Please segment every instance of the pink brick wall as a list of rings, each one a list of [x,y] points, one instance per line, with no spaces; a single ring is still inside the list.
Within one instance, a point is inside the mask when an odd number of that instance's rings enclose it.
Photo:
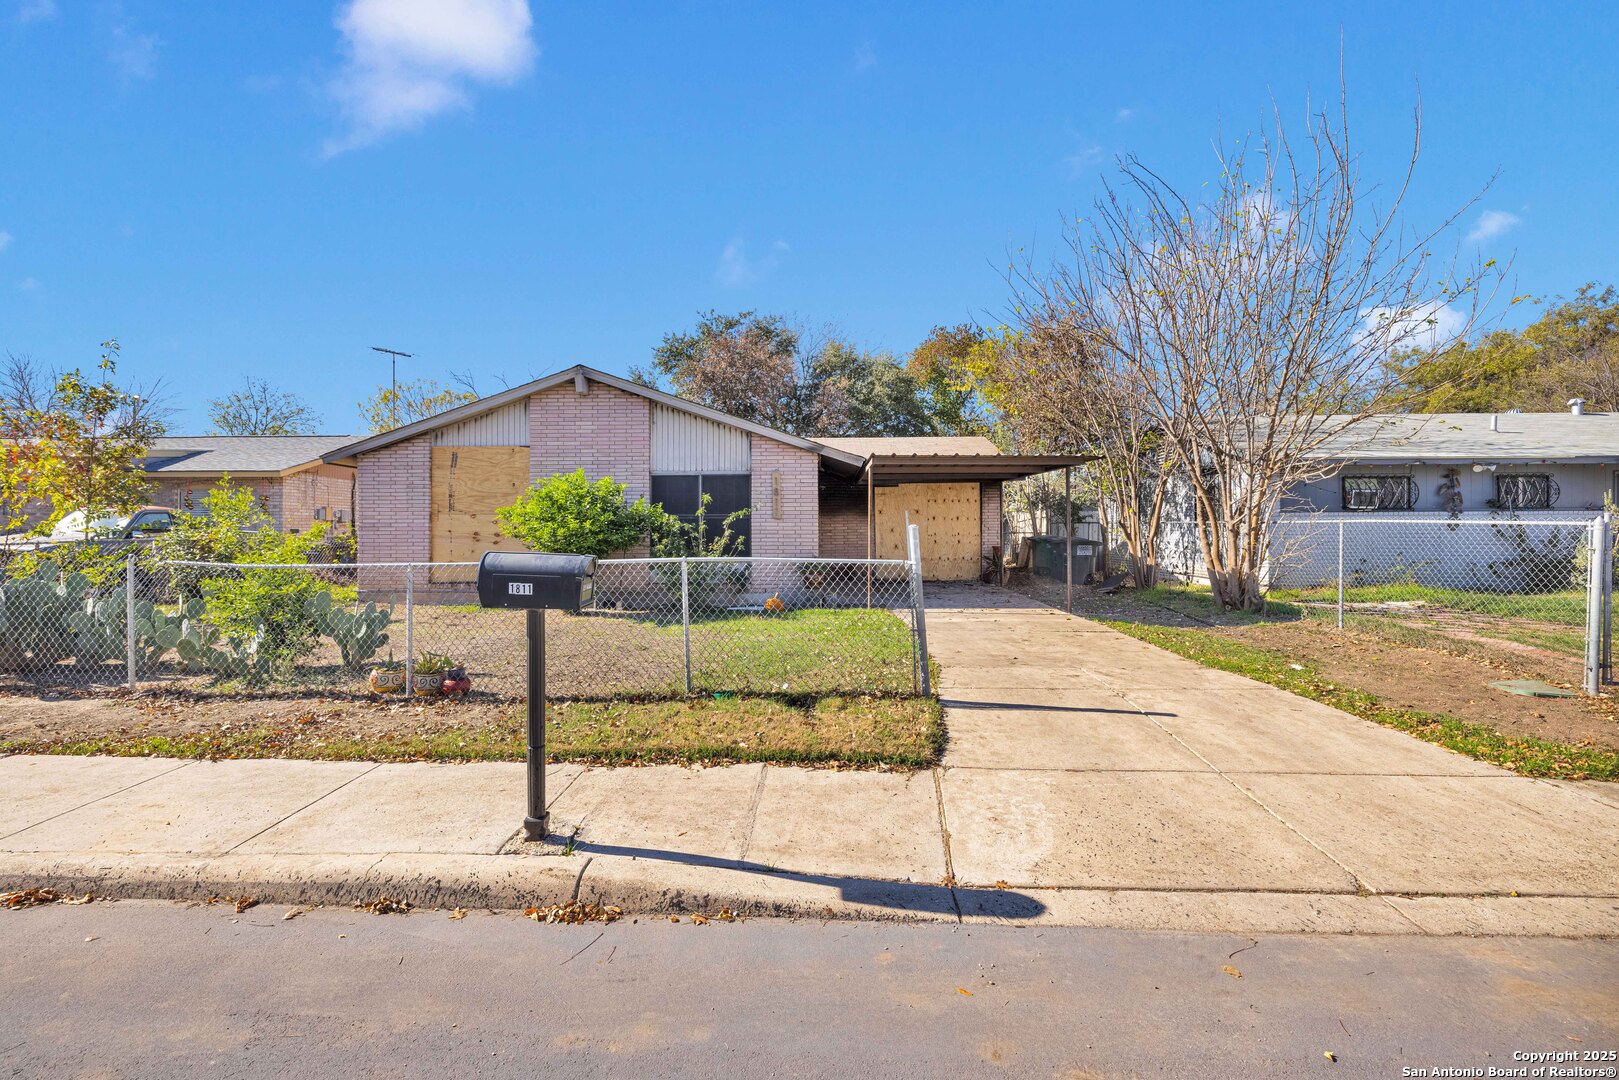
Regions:
[[[571,383],[538,393],[531,398],[529,411],[531,479],[541,479],[582,468],[591,480],[608,475],[625,485],[628,499],[650,496],[651,454],[650,403],[644,398],[592,381],[585,396],[577,393]]]
[[[596,382],[588,382],[588,393],[580,396],[571,383],[532,395],[529,406],[531,479],[542,479],[583,468],[589,480],[609,476],[626,486],[625,497],[630,501],[651,495],[651,412],[649,400]],[[622,557],[645,557],[650,551],[644,542],[616,554]]]
[[[1000,482],[982,483],[980,496],[981,516],[981,553],[986,556],[991,555],[991,549],[1002,544],[1002,486]]]
[[[429,561],[430,553],[431,434],[425,434],[360,456],[357,480],[356,528],[359,562]]]
[[[867,557],[866,509],[866,488],[859,484],[834,484],[822,491],[819,502],[819,555],[825,558],[854,558],[863,559]]]
[[[756,434],[752,438],[752,512],[751,516],[752,554],[759,557],[812,558],[818,552],[818,456],[813,452],[792,447]]]
[[[152,504],[180,510],[199,510],[210,490],[220,482],[217,478],[202,476],[161,476],[156,478],[148,497]],[[271,516],[278,528],[285,528],[285,496],[282,477],[266,478],[231,478],[233,487],[246,488],[252,491],[260,507]]]
[[[281,479],[282,511],[281,527],[285,530],[306,531],[317,521],[335,522],[340,514],[344,522],[352,518],[355,469],[344,466],[317,466]],[[324,517],[317,519],[316,509],[323,511]]]

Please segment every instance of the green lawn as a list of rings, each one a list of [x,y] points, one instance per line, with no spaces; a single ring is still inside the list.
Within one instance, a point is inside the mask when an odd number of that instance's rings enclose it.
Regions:
[[[1511,736],[1453,716],[1392,707],[1370,694],[1331,682],[1313,667],[1278,651],[1248,645],[1205,629],[1157,626],[1114,620],[1108,626],[1209,667],[1243,675],[1482,760],[1506,767],[1524,775],[1568,779],[1619,780],[1619,752],[1586,747],[1574,747],[1529,737]]]

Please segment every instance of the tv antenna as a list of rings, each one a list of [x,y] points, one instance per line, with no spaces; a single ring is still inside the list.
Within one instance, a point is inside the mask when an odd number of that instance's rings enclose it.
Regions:
[[[391,373],[391,419],[394,427],[398,427],[398,406],[399,402],[397,388],[397,361],[399,357],[411,358],[413,354],[393,349],[381,347],[372,347],[373,351],[390,355]]]

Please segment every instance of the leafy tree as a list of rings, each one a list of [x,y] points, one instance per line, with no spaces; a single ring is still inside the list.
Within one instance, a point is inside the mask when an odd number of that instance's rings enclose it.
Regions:
[[[632,377],[651,387],[665,380],[675,393],[687,399],[794,434],[867,436],[936,434],[940,431],[922,384],[907,367],[888,354],[868,352],[826,333],[810,338],[778,316],[745,312],[726,316],[712,311],[702,314],[694,331],[667,335],[653,353],[652,369],[632,371]]]
[[[499,509],[495,514],[504,532],[536,551],[604,556],[633,547],[656,529],[663,528],[669,515],[640,497],[632,503],[625,501],[626,485],[607,477],[591,482],[582,469],[533,482],[512,506]]]
[[[859,436],[925,436],[940,433],[920,383],[908,369],[887,353],[868,353],[836,340],[827,342],[811,361],[819,393],[817,434]]]
[[[748,310],[731,316],[710,311],[701,315],[695,331],[667,334],[653,352],[652,368],[633,373],[642,382],[653,387],[665,379],[678,396],[739,417],[800,435],[812,424],[813,381],[800,353],[801,334],[778,315],[760,315]]]
[[[29,411],[23,418],[37,442],[28,478],[28,497],[52,504],[52,513],[40,528],[48,528],[70,511],[85,510],[87,522],[111,512],[129,512],[142,503],[151,485],[138,468],[153,440],[162,432],[161,422],[143,407],[139,397],[113,384],[119,344],[114,340],[103,343],[103,352],[94,374],[87,376],[77,368],[61,375],[56,383],[53,408],[48,412]]]
[[[392,386],[379,386],[371,397],[359,403],[361,416],[371,434],[379,433],[438,414],[454,407],[477,400],[478,394],[470,387],[463,389],[443,385],[432,379],[417,379],[398,384],[397,389]]]
[[[241,389],[208,401],[208,413],[214,433],[222,435],[274,436],[314,434],[318,418],[313,410],[299,395],[274,388],[266,380],[248,375]]]
[[[969,323],[951,327],[937,326],[910,354],[907,369],[920,385],[920,392],[936,433],[942,435],[977,435],[1004,439],[1002,416],[986,395],[981,380],[974,374],[988,367],[995,343],[991,337]]]
[[[1393,363],[1394,370],[1410,389],[1409,410],[1417,412],[1484,412],[1520,408],[1530,411],[1561,411],[1571,397],[1584,397],[1594,411],[1619,411],[1619,290],[1588,283],[1573,298],[1550,301],[1540,318],[1520,330],[1498,329],[1473,342],[1460,341],[1435,355],[1404,355]]]

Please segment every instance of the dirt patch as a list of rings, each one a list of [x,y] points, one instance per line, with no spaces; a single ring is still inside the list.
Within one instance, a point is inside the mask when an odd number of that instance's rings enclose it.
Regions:
[[[1312,622],[1298,621],[1209,628],[1211,632],[1257,647],[1273,649],[1319,671],[1328,680],[1372,694],[1390,706],[1446,714],[1493,727],[1506,734],[1529,736],[1572,745],[1586,744],[1619,751],[1619,719],[1612,701],[1580,698],[1528,698],[1490,689],[1489,682],[1526,676],[1523,670],[1429,649],[1408,646],[1352,631],[1341,631]]]

